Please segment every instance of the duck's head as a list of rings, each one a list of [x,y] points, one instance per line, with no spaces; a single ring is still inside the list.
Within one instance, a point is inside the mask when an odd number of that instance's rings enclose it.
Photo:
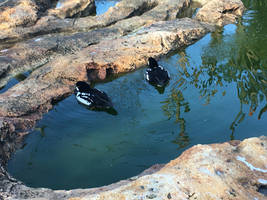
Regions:
[[[91,89],[89,84],[83,81],[78,81],[76,84],[75,90],[75,94],[78,92],[87,92]]]
[[[154,58],[150,57],[149,56],[148,63],[148,64],[150,68],[154,68],[158,67],[158,63],[157,62]]]

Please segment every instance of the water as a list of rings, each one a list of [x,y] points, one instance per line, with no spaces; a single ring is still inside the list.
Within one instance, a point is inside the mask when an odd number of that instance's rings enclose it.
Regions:
[[[116,0],[95,0],[96,10],[96,14],[99,15],[103,14],[104,13],[111,7],[115,6],[117,2],[118,3],[120,1]]]
[[[25,71],[25,72],[18,74],[12,78],[7,82],[7,84],[2,87],[0,87],[0,94],[6,92],[7,90],[15,85],[20,82],[24,80],[30,75],[31,71]]]
[[[39,122],[36,129],[26,138],[24,147],[16,152],[8,165],[9,172],[16,178],[33,187],[47,187],[55,189],[87,188],[105,185],[136,175],[153,164],[160,163],[165,163],[177,157],[186,149],[196,144],[204,144],[228,141],[232,139],[240,140],[255,136],[266,135],[267,109],[266,97],[267,93],[267,36],[267,15],[266,11],[267,3],[256,1],[243,1],[248,9],[243,18],[237,25],[228,25],[206,36],[194,44],[159,61],[170,73],[172,79],[162,95],[155,88],[144,81],[144,68],[118,78],[108,83],[97,84],[96,87],[106,92],[111,98],[119,115],[111,115],[105,112],[96,112],[88,110],[77,103],[73,95],[59,103]]]
[[[111,7],[116,6],[114,5],[120,1],[118,0],[95,0],[96,10],[96,14],[99,15],[103,14],[104,13]],[[64,0],[59,0],[55,6],[56,8],[60,8],[62,6],[62,2],[64,2]]]

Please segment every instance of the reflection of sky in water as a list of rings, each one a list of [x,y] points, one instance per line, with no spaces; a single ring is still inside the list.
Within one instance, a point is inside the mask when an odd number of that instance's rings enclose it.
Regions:
[[[96,14],[99,15],[103,14],[104,13],[111,7],[115,6],[116,3],[120,1],[117,0],[95,0],[96,10]],[[62,6],[62,2],[64,1],[60,0],[62,1],[58,1],[56,5],[56,8],[60,8]]]
[[[224,28],[225,31],[223,33],[224,37],[226,35],[231,35],[235,34],[237,27],[237,26],[233,24],[228,24],[230,25],[226,25]]]
[[[243,18],[243,19],[242,23],[247,26],[249,25],[250,21],[251,20],[252,20],[256,12],[257,11],[252,10],[248,10],[244,13]]]
[[[104,13],[111,7],[115,6],[116,3],[120,1],[117,0],[95,0],[96,10],[96,14],[99,15],[103,14]]]
[[[60,1],[58,1],[56,5],[56,8],[60,8],[62,6],[62,2]]]
[[[21,81],[22,81],[28,77],[30,73],[30,71],[26,71],[26,72],[19,74],[9,80],[6,85],[1,88],[0,89],[0,94],[6,92],[7,90],[15,85]]]

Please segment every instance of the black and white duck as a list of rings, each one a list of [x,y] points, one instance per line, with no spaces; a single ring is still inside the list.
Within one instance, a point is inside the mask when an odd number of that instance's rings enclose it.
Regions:
[[[75,93],[77,101],[82,104],[91,108],[100,109],[108,109],[113,107],[111,100],[109,98],[105,92],[104,94],[104,92],[94,88],[91,88],[90,85],[83,81],[78,81],[76,84]]]
[[[145,75],[145,79],[151,84],[157,87],[165,87],[168,83],[170,79],[169,73],[161,66],[159,66],[157,62],[154,58],[150,57],[149,56],[148,63],[148,67],[146,70]]]

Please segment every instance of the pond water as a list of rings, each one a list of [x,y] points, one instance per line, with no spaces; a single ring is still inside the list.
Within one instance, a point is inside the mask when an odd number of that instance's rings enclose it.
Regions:
[[[31,71],[26,71],[26,72],[18,74],[12,78],[7,82],[7,84],[2,87],[0,87],[0,94],[6,92],[7,90],[15,85],[21,81],[25,80],[29,75],[30,75]]]
[[[114,5],[120,1],[118,0],[95,0],[96,10],[96,14],[99,15],[103,14],[104,13],[111,7],[116,6]]]
[[[114,5],[120,1],[118,0],[95,0],[96,10],[96,15],[100,15],[104,13],[111,7],[116,6]],[[62,2],[66,1],[64,0],[60,0],[56,3],[55,7],[58,8],[62,6]],[[0,1],[1,3],[1,0]]]
[[[38,122],[37,128],[25,139],[25,145],[16,152],[8,164],[8,170],[12,176],[33,187],[47,187],[55,189],[87,188],[105,185],[136,175],[152,165],[158,163],[165,163],[177,157],[186,149],[196,144],[204,144],[228,141],[232,139],[242,139],[255,136],[266,135],[267,131],[267,105],[266,101],[267,89],[267,1],[250,1],[246,0],[245,4],[248,9],[237,25],[228,25],[206,36],[194,44],[165,58],[160,59],[159,63],[169,71],[171,76],[170,84],[166,87],[164,93],[159,93],[155,88],[144,81],[144,68],[120,77],[110,82],[98,84],[95,87],[104,91],[110,96],[118,113],[117,115],[112,115],[105,112],[97,112],[91,111],[78,104],[74,95],[60,102]]]

